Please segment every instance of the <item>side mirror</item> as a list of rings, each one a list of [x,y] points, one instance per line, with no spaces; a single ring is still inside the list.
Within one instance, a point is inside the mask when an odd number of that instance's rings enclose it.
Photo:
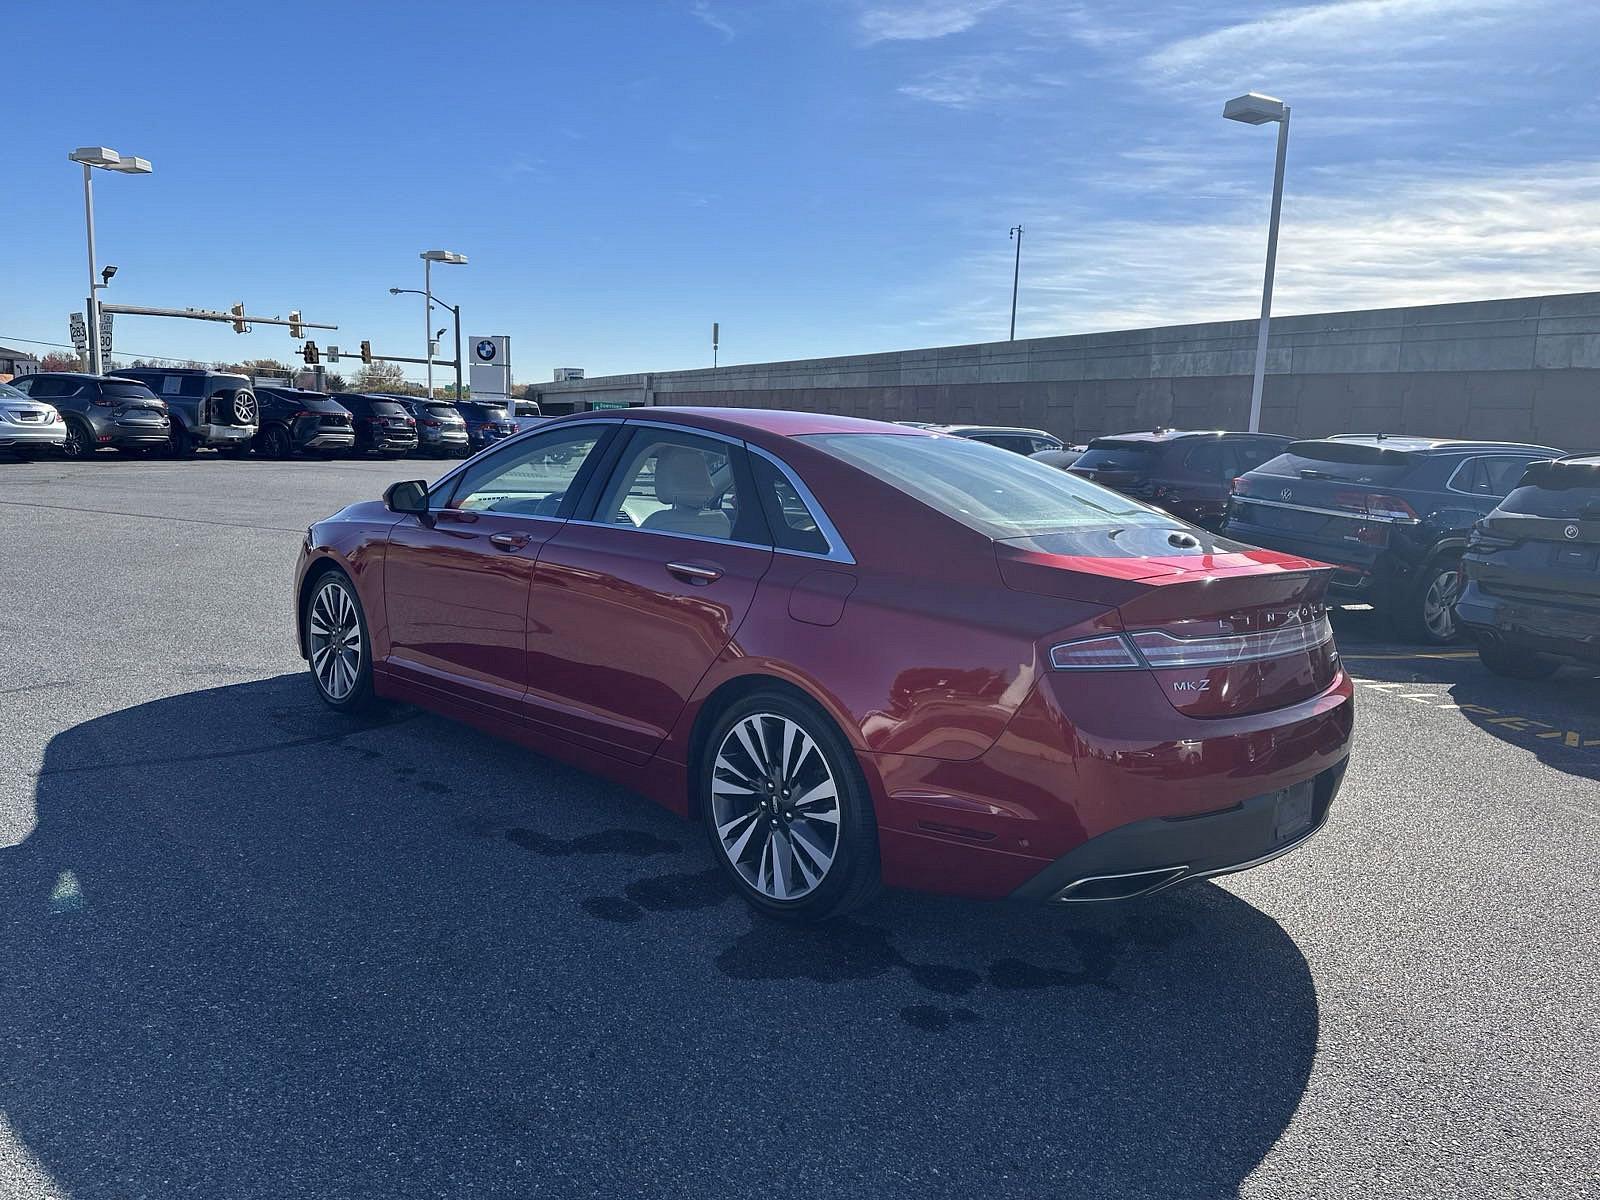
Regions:
[[[384,493],[384,503],[390,511],[401,514],[418,516],[424,524],[432,524],[429,506],[429,497],[426,483],[420,479],[393,483]]]

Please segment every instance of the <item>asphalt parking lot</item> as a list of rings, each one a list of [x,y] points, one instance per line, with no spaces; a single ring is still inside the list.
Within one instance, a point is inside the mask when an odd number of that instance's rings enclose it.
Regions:
[[[758,921],[722,885],[698,830],[616,788],[429,715],[401,710],[369,723],[334,717],[317,704],[293,648],[288,593],[298,539],[309,520],[439,464],[220,461],[0,464],[0,1197],[656,1196],[1559,1197],[1600,1194],[1600,978],[1595,939],[1600,851],[1600,681],[1573,671],[1534,685],[1489,677],[1468,652],[1394,646],[1373,613],[1344,613],[1336,624],[1360,697],[1358,748],[1330,826],[1301,851],[1250,873],[1128,906],[1053,910],[893,894],[849,922],[802,932]]]

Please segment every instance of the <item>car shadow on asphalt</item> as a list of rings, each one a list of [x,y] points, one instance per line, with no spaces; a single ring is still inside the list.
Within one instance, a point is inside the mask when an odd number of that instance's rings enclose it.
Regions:
[[[733,1195],[1232,1196],[1287,1127],[1306,1088],[1318,1040],[1318,1004],[1305,958],[1277,922],[1217,885],[1200,884],[1128,906],[1053,909],[892,894],[853,918],[798,930],[752,915],[722,882],[699,831],[627,792],[469,730],[405,709],[365,722],[325,712],[300,676],[284,676],[157,700],[80,724],[50,741],[37,779],[34,833],[0,855],[0,1110],[27,1152],[72,1195]]]

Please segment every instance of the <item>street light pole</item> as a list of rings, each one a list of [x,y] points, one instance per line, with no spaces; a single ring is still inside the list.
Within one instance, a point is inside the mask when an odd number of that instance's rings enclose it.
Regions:
[[[1258,339],[1255,358],[1248,429],[1252,432],[1259,432],[1261,417],[1273,287],[1291,106],[1275,99],[1255,93],[1248,93],[1227,102],[1223,114],[1225,118],[1256,125],[1276,121],[1279,125]]]
[[[1022,242],[1023,226],[1019,224],[1012,227],[1008,236],[1016,240],[1012,300],[1011,309],[1010,335],[1009,340],[1015,340],[1016,317],[1017,308],[1018,288],[1020,272],[1020,251]]]
[[[87,244],[89,288],[87,301],[88,343],[88,370],[92,375],[102,374],[97,293],[97,275],[92,191],[91,165],[87,162],[82,162]]]
[[[431,312],[433,300],[431,294],[431,266],[434,261],[460,265],[468,263],[467,256],[456,252],[436,249],[422,252],[420,256],[425,264],[425,340],[424,344],[427,360],[427,394],[430,399],[434,396],[432,362],[433,358]],[[457,357],[459,373],[459,346]],[[458,391],[460,381],[458,372]],[[459,321],[457,333],[459,339]]]
[[[460,305],[452,305],[439,298],[431,298],[432,302],[437,302],[440,306],[452,312],[454,324],[455,357],[454,362],[456,381],[456,400],[463,399],[464,389],[461,349],[461,340],[462,334]],[[416,289],[391,288],[387,290],[393,295],[410,294],[429,295]]]

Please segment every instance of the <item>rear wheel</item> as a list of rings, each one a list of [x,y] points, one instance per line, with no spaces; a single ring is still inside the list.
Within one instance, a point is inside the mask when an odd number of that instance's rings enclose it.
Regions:
[[[341,569],[326,570],[311,591],[304,616],[309,666],[314,685],[322,702],[339,711],[352,712],[370,708],[374,702],[368,629],[355,585]]]
[[[67,458],[77,460],[85,459],[94,453],[96,445],[95,437],[89,426],[78,418],[69,418],[67,422],[66,439],[62,446],[62,454]]]
[[[186,428],[174,422],[169,433],[168,452],[171,457],[180,459],[191,457],[197,449],[197,444],[195,439]]]
[[[286,459],[292,456],[292,442],[286,430],[282,426],[272,425],[261,433],[262,448],[267,457],[277,459]]]
[[[738,702],[719,720],[709,736],[699,769],[701,808],[715,856],[743,898],[759,911],[796,922],[818,920],[859,908],[875,895],[880,884],[876,825],[866,784],[852,749],[830,720],[810,705],[781,691],[757,693]]]
[[[1482,642],[1477,649],[1482,665],[1495,674],[1514,679],[1525,680],[1537,680],[1547,678],[1559,669],[1559,662],[1541,655],[1511,646],[1501,641]]]
[[[1389,615],[1397,631],[1410,640],[1435,645],[1449,644],[1458,638],[1460,628],[1455,607],[1462,590],[1462,577],[1459,558],[1451,556],[1433,560],[1420,572],[1410,586],[1400,590]]]

